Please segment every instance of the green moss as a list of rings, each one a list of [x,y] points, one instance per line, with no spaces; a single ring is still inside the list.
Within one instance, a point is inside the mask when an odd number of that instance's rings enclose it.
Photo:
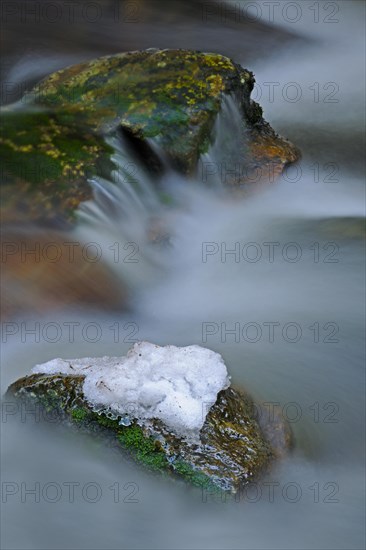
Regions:
[[[220,488],[214,484],[210,478],[201,472],[195,469],[189,464],[180,460],[174,461],[173,468],[175,473],[181,476],[192,485],[212,491],[220,492]]]
[[[117,420],[108,418],[108,417],[103,414],[98,414],[94,413],[93,418],[99,425],[103,427],[108,429],[117,430],[119,429],[119,425]]]
[[[117,437],[121,444],[133,453],[138,462],[142,463],[151,469],[161,471],[167,468],[168,462],[165,452],[161,448],[158,441],[157,441],[152,437],[146,437],[140,427],[136,425],[129,427],[124,427],[118,435]]]
[[[62,113],[54,114],[45,112],[7,111],[2,114],[0,144],[0,162],[2,166],[2,213],[5,219],[12,206],[16,214],[17,210],[22,213],[22,219],[29,216],[37,219],[60,216],[70,219],[81,201],[91,198],[91,189],[87,181],[89,177],[97,173],[107,175],[115,167],[110,159],[113,149],[101,138],[79,124],[74,119],[69,125]]]
[[[44,184],[53,181],[53,193],[60,188],[71,187],[76,179],[89,176],[95,171],[96,161],[103,154],[111,155],[112,149],[99,138],[88,130],[84,130],[74,121],[69,125],[65,120],[65,116],[41,112],[27,112],[26,111],[5,112],[2,116],[2,134],[0,138],[0,158],[8,172],[34,185]]]
[[[71,414],[72,419],[76,421],[77,422],[82,422],[88,417],[88,413],[85,409],[79,408],[74,408],[76,409],[72,409]]]

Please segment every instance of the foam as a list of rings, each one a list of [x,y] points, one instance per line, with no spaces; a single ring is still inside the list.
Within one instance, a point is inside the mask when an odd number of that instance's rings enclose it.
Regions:
[[[111,413],[122,417],[122,423],[128,424],[135,418],[142,425],[153,419],[160,419],[168,429],[181,436],[198,434],[203,425],[210,407],[215,403],[218,393],[230,385],[230,380],[222,356],[208,349],[195,345],[185,347],[167,346],[160,346],[147,342],[139,342],[133,346],[125,357],[110,357],[74,359],[66,360],[58,358],[36,366],[32,369],[33,373],[80,375],[85,375],[83,387],[85,398],[95,410],[108,409]]]

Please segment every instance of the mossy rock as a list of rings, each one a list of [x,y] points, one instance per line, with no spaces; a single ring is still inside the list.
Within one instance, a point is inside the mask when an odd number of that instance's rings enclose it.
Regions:
[[[2,109],[2,134],[0,140],[0,158],[3,163],[3,200],[11,218],[18,211],[32,219],[52,219],[59,216],[70,218],[80,202],[89,198],[92,194],[87,178],[95,174],[107,176],[115,166],[111,162],[112,149],[107,143],[107,138],[124,135],[150,170],[160,171],[159,159],[148,143],[152,137],[176,169],[187,175],[193,175],[201,154],[207,151],[214,138],[214,123],[226,97],[234,97],[242,116],[240,135],[236,136],[243,164],[251,170],[272,168],[276,174],[288,163],[296,160],[299,154],[296,148],[287,141],[279,137],[262,118],[262,109],[249,98],[254,85],[253,74],[223,55],[185,50],[159,50],[152,49],[108,56],[76,65],[56,72],[45,79],[15,105]],[[244,178],[226,183],[236,186],[247,182]]]
[[[107,175],[114,167],[110,157],[113,150],[100,136],[74,122],[70,121],[60,113],[53,113],[38,110],[29,112],[25,109],[17,110],[2,113],[2,130],[0,140],[0,157],[2,164],[2,178],[1,193],[3,202],[2,223],[11,223],[22,213],[33,220],[45,220],[54,221],[73,218],[73,214],[80,202],[90,199],[92,194],[87,178],[97,173]]]
[[[94,408],[86,402],[83,392],[84,377],[79,375],[54,375],[34,374],[18,380],[9,387],[5,398],[14,398],[34,407],[36,403],[44,410],[52,413],[52,422],[57,417],[61,423],[71,424],[77,429],[90,434],[103,436],[113,440],[113,445],[142,465],[152,471],[163,475],[169,473],[176,477],[184,479],[191,484],[211,490],[235,493],[245,484],[253,481],[268,470],[273,461],[291,448],[291,432],[283,419],[279,417],[265,420],[262,424],[256,420],[254,404],[250,396],[231,387],[219,393],[216,402],[210,409],[200,433],[199,440],[191,440],[178,437],[164,426],[161,421],[155,420],[149,425],[140,425],[134,420],[127,425],[123,418],[108,411]]]

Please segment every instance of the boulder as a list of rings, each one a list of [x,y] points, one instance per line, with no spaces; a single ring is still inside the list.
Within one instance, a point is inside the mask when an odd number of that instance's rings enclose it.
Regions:
[[[141,341],[133,347],[125,358],[88,358],[76,360],[54,360],[36,367],[33,374],[17,381],[8,388],[7,396],[32,405],[37,404],[62,422],[88,433],[107,437],[122,452],[154,472],[163,474],[167,472],[194,485],[216,491],[235,493],[244,485],[255,480],[268,469],[275,460],[287,452],[291,446],[291,432],[284,420],[277,416],[258,420],[253,400],[247,393],[231,387],[225,366],[220,355],[197,345],[180,348],[173,346],[162,347]]]
[[[230,187],[241,187],[253,180],[252,174],[260,171],[265,180],[269,174],[278,175],[286,164],[298,160],[299,152],[290,142],[278,136],[262,117],[262,108],[249,98],[255,81],[252,73],[223,55],[185,50],[162,50],[151,49],[103,57],[60,70],[47,77],[19,102],[2,110],[3,128],[0,144],[0,151],[5,179],[2,189],[5,215],[13,219],[17,212],[32,219],[71,218],[80,202],[90,198],[92,192],[87,179],[96,174],[107,177],[116,166],[112,159],[111,138],[123,139],[146,168],[154,174],[160,174],[164,168],[162,156],[179,172],[188,176],[194,176],[200,156],[208,152],[215,139],[215,122],[228,101],[234,104],[235,129],[224,141],[235,142],[235,153],[225,152],[222,161],[229,164],[238,161],[241,166],[239,177],[227,177],[224,182]]]

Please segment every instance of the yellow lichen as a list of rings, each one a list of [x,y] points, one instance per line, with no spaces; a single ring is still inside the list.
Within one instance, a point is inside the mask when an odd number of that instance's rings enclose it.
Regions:
[[[8,139],[9,138],[4,139],[0,137],[0,143],[6,145],[16,152],[27,153],[32,152],[34,147],[30,144],[24,145],[16,145],[12,140]]]
[[[224,90],[225,86],[223,80],[221,76],[217,74],[213,75],[211,75],[206,79],[209,84],[212,95],[217,95],[222,91]]]

